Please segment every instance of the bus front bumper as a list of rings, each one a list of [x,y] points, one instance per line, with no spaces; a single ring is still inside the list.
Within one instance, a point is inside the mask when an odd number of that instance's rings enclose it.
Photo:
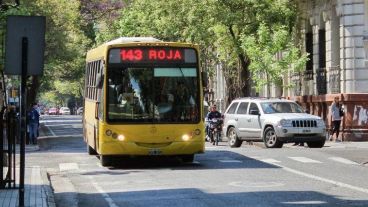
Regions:
[[[142,156],[157,156],[164,155],[162,156],[193,154],[204,153],[204,142],[196,142],[172,142],[163,147],[153,147],[143,146],[141,144],[134,142],[109,142],[101,143],[99,150],[99,154],[106,155],[129,155],[133,156],[137,155]]]

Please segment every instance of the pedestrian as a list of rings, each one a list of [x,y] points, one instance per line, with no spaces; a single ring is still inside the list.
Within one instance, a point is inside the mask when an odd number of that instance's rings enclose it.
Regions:
[[[331,115],[332,125],[332,132],[329,138],[330,142],[331,141],[333,140],[333,136],[336,132],[336,136],[335,140],[336,142],[340,141],[338,137],[339,137],[339,132],[340,128],[341,120],[344,115],[344,112],[341,104],[339,101],[339,97],[335,97],[334,100],[334,101],[331,106],[331,112],[330,110]]]
[[[37,144],[37,133],[39,125],[39,119],[40,115],[37,109],[38,106],[37,103],[34,103],[32,106],[32,108],[28,114],[28,118],[29,134],[29,138],[30,144]]]

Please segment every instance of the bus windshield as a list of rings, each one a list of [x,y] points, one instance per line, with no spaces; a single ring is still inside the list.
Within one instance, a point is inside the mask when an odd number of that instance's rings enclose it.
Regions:
[[[121,66],[111,66],[107,72],[107,118],[109,122],[142,123],[194,123],[199,122],[200,118],[199,109],[199,95],[197,68],[193,67],[129,67]]]

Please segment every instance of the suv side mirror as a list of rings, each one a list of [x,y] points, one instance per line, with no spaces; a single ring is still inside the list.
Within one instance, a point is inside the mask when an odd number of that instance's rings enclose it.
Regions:
[[[250,110],[250,114],[253,115],[260,115],[259,111],[257,110]]]

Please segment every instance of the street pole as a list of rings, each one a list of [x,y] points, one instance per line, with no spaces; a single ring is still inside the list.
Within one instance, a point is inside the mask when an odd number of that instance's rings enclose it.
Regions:
[[[27,37],[22,37],[22,64],[21,85],[20,106],[20,124],[21,128],[20,141],[20,174],[19,195],[19,207],[24,207],[24,188],[25,168],[25,145],[27,129],[26,122],[27,118],[26,113],[26,87],[27,71],[28,39]]]

